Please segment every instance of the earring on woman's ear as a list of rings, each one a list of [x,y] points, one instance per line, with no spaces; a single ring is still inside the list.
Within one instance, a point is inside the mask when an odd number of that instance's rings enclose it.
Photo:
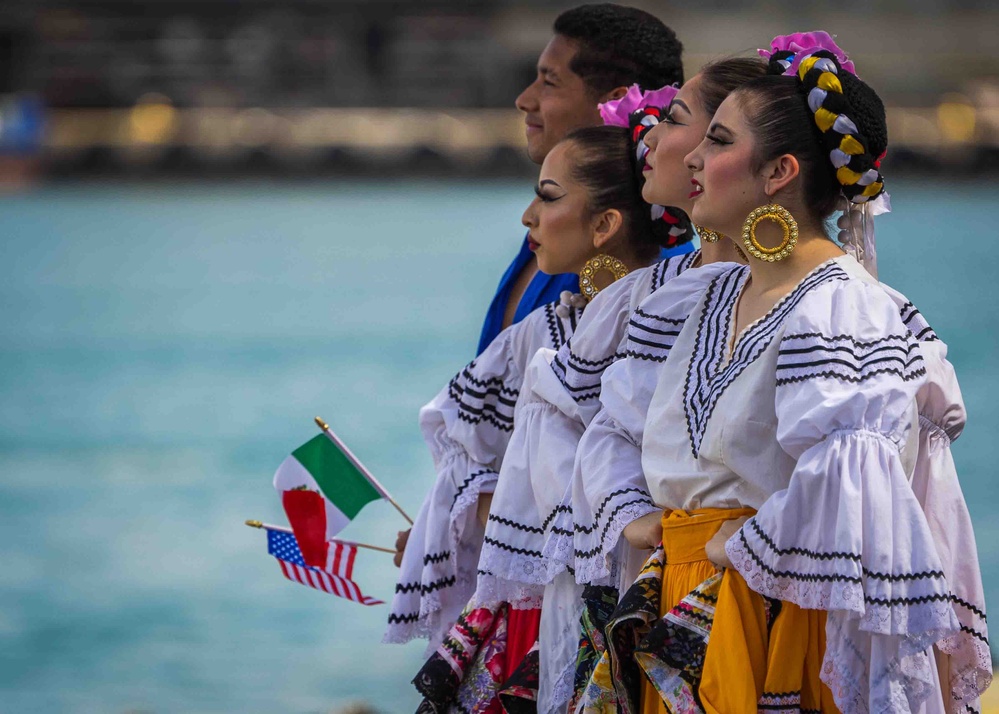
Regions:
[[[798,239],[798,226],[792,215],[783,207],[777,204],[769,204],[758,208],[751,212],[744,222],[742,233],[743,242],[748,252],[758,259],[770,262],[776,262],[788,257],[795,247]],[[760,243],[756,235],[756,227],[762,220],[770,220],[778,224],[783,229],[783,238],[781,244],[773,248],[767,248]]]
[[[713,243],[718,242],[721,237],[719,233],[697,225],[694,226],[702,242]]]
[[[618,259],[606,254],[599,254],[586,262],[579,274],[580,290],[587,302],[593,299],[599,291],[593,280],[596,273],[604,271],[611,272],[615,281],[627,275],[629,271],[626,265]]]

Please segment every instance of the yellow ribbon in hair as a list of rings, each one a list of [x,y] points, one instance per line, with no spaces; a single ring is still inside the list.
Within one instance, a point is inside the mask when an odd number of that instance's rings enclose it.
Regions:
[[[851,155],[861,155],[865,153],[865,150],[861,143],[851,135],[844,135],[839,146],[840,150],[846,154]]]
[[[798,73],[799,79],[803,80],[805,76],[812,68],[819,58],[813,55],[803,60],[799,66]]]
[[[834,74],[830,72],[823,72],[820,76],[816,84],[820,88],[827,91],[832,91],[842,95],[843,92],[842,86],[838,77]]]
[[[841,185],[852,185],[857,183],[863,175],[851,170],[845,166],[838,168],[836,175]]]
[[[862,195],[869,197],[872,197],[876,195],[882,190],[883,186],[883,182],[877,181],[870,184],[862,191]]]
[[[815,113],[815,122],[822,132],[827,132],[832,127],[836,120],[838,115],[822,107],[820,107]]]

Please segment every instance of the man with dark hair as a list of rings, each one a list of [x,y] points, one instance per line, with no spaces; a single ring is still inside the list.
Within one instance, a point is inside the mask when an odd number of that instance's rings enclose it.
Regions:
[[[597,104],[624,96],[632,84],[651,90],[683,81],[681,56],[682,46],[674,32],[653,16],[641,10],[612,4],[583,5],[567,11],[557,18],[553,27],[554,35],[538,59],[536,79],[517,98],[515,104],[525,115],[528,155],[539,166],[553,146],[575,129],[602,125]],[[579,292],[578,276],[571,274],[550,276],[539,272],[536,261],[525,237],[520,251],[502,277],[485,319],[478,348],[480,354],[504,328],[522,319],[535,309],[558,299],[563,290]],[[409,530],[398,533],[395,562],[399,566],[409,535]],[[693,248],[688,244],[665,252],[663,257],[689,252]]]
[[[528,155],[539,166],[553,146],[575,129],[602,124],[597,104],[620,98],[633,83],[646,91],[683,81],[681,44],[673,31],[652,15],[638,9],[612,4],[583,5],[562,13],[553,24],[554,35],[538,59],[536,79],[517,98],[515,104],[525,115]],[[570,274],[550,276],[540,273],[525,236],[520,252],[504,274],[485,318],[478,347],[479,353],[506,327],[520,320],[536,308],[556,300],[563,290],[578,292],[578,277]],[[664,257],[692,250],[689,243],[665,253]]]

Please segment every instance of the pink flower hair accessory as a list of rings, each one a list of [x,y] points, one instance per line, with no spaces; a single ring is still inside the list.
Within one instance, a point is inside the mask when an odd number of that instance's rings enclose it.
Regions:
[[[796,75],[798,66],[803,59],[816,51],[823,50],[830,52],[835,56],[842,69],[852,74],[857,75],[853,62],[848,59],[847,53],[837,45],[833,37],[824,31],[814,31],[798,33],[776,37],[772,40],[770,49],[759,49],[757,54],[769,61],[777,61],[784,67],[784,75]]]
[[[629,118],[631,114],[647,106],[666,107],[671,103],[678,90],[676,86],[666,86],[656,90],[644,91],[637,84],[633,84],[628,89],[627,93],[621,98],[598,104],[598,108],[602,119],[605,125],[629,127]]]

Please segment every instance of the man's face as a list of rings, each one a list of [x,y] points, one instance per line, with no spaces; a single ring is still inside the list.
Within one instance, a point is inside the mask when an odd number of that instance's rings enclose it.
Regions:
[[[570,63],[576,52],[577,46],[574,41],[560,35],[555,35],[543,51],[538,62],[536,79],[516,99],[515,104],[525,115],[526,131],[529,158],[540,165],[554,145],[575,129],[602,124],[597,105],[603,99],[595,96],[580,77],[569,69]]]

